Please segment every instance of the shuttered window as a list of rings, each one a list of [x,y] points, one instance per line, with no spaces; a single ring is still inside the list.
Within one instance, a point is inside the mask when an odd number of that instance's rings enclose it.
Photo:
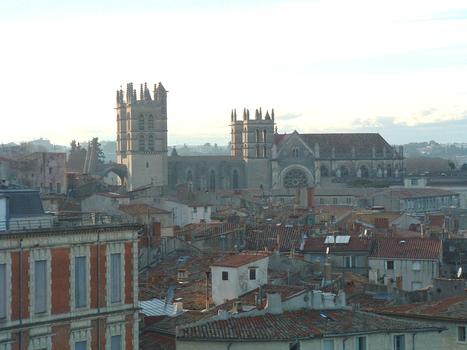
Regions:
[[[80,341],[75,343],[74,350],[87,350],[87,342],[85,341]]]
[[[121,335],[116,335],[111,337],[111,350],[121,350],[122,346],[122,342]]]
[[[78,308],[87,306],[87,289],[86,266],[86,256],[75,257],[75,307]]]
[[[6,318],[7,300],[6,296],[7,294],[7,289],[6,268],[6,264],[0,264],[0,319],[4,319]]]
[[[111,302],[113,303],[121,301],[121,289],[122,283],[121,279],[122,275],[121,270],[121,253],[115,253],[111,255],[111,270],[110,268],[111,277],[110,275],[111,281],[110,285],[111,289]]]
[[[34,283],[35,281],[34,289],[35,307],[34,311],[37,315],[37,313],[42,313],[46,312],[47,301],[46,284],[47,280],[46,273],[46,260],[35,261],[35,276]]]

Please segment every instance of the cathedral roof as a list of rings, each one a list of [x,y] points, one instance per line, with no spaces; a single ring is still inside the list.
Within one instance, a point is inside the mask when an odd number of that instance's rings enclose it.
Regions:
[[[319,145],[319,155],[323,158],[332,157],[332,150],[334,146],[334,158],[352,158],[352,150],[354,148],[356,157],[373,157],[373,149],[374,147],[376,157],[381,157],[383,154],[383,149],[385,148],[389,156],[392,150],[392,148],[380,134],[376,133],[325,133],[321,134],[299,134],[302,140],[313,150],[315,149],[315,144]]]

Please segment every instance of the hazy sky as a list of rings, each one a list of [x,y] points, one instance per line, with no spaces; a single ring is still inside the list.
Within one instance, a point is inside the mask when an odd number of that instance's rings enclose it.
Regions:
[[[392,143],[432,139],[443,142],[467,140],[467,1],[435,0],[404,0],[378,1],[372,0],[278,1],[98,0],[0,0],[1,53],[0,58],[0,98],[1,104],[0,143],[45,137],[56,143],[68,144],[71,139],[86,140],[96,135],[103,140],[115,139],[115,90],[128,82],[152,84],[161,80],[169,92],[169,143],[228,142],[230,109],[251,108],[275,109],[279,132],[368,131],[378,131]]]

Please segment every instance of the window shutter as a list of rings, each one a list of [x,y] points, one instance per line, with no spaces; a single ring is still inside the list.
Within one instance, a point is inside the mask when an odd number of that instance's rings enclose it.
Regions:
[[[121,302],[121,253],[116,253],[111,255],[111,302]]]
[[[121,335],[111,336],[111,350],[121,350]]]
[[[39,261],[35,261],[35,295],[34,293],[35,299],[35,313],[41,313],[46,312],[46,260],[41,260]]]
[[[86,257],[82,256],[75,258],[75,307],[85,307],[87,304],[87,291],[86,268]]]
[[[78,341],[80,342],[76,342],[75,345],[74,350],[87,350],[87,342],[85,341]]]
[[[6,264],[0,264],[0,319],[2,319],[6,318],[6,295],[7,291],[6,276]]]

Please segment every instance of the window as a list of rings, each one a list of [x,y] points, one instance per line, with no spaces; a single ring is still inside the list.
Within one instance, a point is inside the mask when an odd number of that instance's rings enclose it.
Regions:
[[[413,271],[420,271],[421,269],[421,262],[417,261],[414,261],[412,267]]]
[[[151,133],[148,137],[148,150],[150,151],[154,151],[154,137]]]
[[[292,149],[292,157],[295,158],[299,158],[299,149],[295,147],[295,148]]]
[[[41,313],[46,313],[47,300],[46,285],[47,281],[46,272],[46,260],[39,260],[34,262],[34,297],[35,305],[34,311],[36,314]]]
[[[222,271],[222,280],[227,281],[228,279],[228,271]]]
[[[114,253],[110,255],[111,260],[110,274],[111,300],[112,303],[121,302],[121,288],[122,284],[121,277],[122,279],[121,268],[121,253]]]
[[[5,319],[7,315],[7,285],[6,268],[6,264],[0,264],[0,319]]]
[[[197,207],[193,207],[193,213],[196,214],[197,212]]]
[[[467,341],[466,326],[458,326],[458,341],[461,342],[465,342]]]
[[[334,350],[334,340],[324,340],[323,343],[323,350]]]
[[[324,199],[322,198],[320,198],[319,202],[321,203],[319,204],[324,204]]]
[[[256,280],[256,268],[250,268],[249,271],[249,279],[252,280]]]
[[[300,350],[300,343],[301,342],[297,341],[293,343],[290,343],[289,346],[289,350]]]
[[[256,142],[261,142],[261,136],[260,138],[261,133],[260,130],[257,129],[256,132]]]
[[[356,338],[356,350],[367,350],[367,338],[365,336],[361,336]]]
[[[336,205],[337,205],[338,201],[336,197],[334,197],[333,200],[333,204]]]
[[[395,335],[394,338],[394,350],[405,350],[405,335]]]
[[[143,134],[140,134],[139,137],[139,150],[141,151],[145,151],[145,138]]]
[[[79,342],[75,342],[74,350],[87,350],[87,342],[85,341],[77,341]]]
[[[412,284],[412,291],[418,290],[422,289],[423,285],[422,282],[413,281]]]
[[[87,306],[87,290],[86,267],[86,256],[75,257],[75,307],[78,308]]]
[[[394,261],[389,260],[387,261],[386,262],[386,270],[394,270]]]
[[[111,337],[111,350],[121,350],[122,346],[122,342],[121,335],[116,335]]]
[[[49,184],[49,193],[52,193],[53,191],[53,184],[51,181]]]
[[[351,204],[351,197],[347,197],[346,199],[346,203],[349,204]]]
[[[353,268],[355,265],[355,257],[353,256],[345,256],[344,259],[344,264],[345,268]]]
[[[49,167],[48,171],[49,169],[49,174],[53,174],[52,173],[53,168],[52,167]]]
[[[153,115],[149,115],[148,120],[148,128],[149,130],[153,130],[154,126],[154,119]]]
[[[140,131],[144,130],[144,116],[142,115],[140,115],[138,119],[138,128]]]
[[[61,185],[62,184],[58,183],[56,185],[57,192],[56,190],[57,193],[61,193]]]

